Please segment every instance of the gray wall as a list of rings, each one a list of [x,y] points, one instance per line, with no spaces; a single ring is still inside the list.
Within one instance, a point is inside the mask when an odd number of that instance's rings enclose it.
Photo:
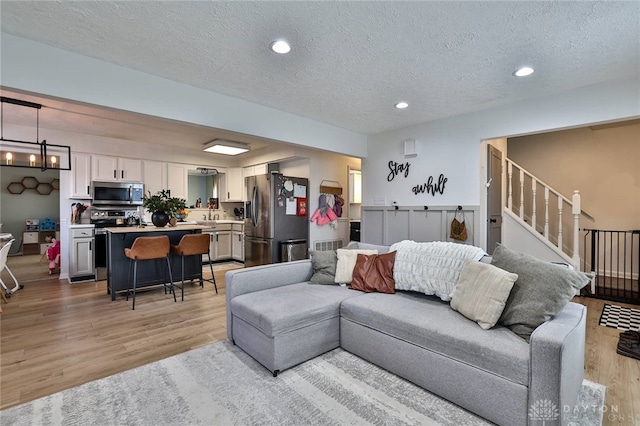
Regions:
[[[54,190],[48,195],[41,195],[33,189],[27,189],[20,194],[10,194],[7,188],[12,182],[21,182],[24,177],[34,177],[40,182],[50,182],[55,179],[59,179],[60,171],[56,170],[48,170],[43,172],[38,169],[34,169],[10,167],[0,167],[0,220],[2,224],[2,232],[10,232],[16,239],[16,247],[21,241],[26,219],[37,219],[41,220],[48,217],[59,223],[59,213],[60,209],[59,190]],[[17,248],[12,248],[11,253],[16,252]]]

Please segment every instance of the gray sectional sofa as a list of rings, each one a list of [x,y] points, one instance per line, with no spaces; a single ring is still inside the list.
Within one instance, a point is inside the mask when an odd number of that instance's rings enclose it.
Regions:
[[[279,372],[339,347],[400,376],[496,424],[509,426],[534,424],[529,417],[529,409],[535,404],[551,402],[561,415],[545,424],[566,424],[565,415],[576,403],[583,379],[586,310],[584,306],[570,302],[555,317],[536,328],[528,342],[500,324],[486,331],[451,308],[437,297],[402,290],[393,294],[365,293],[338,286],[311,284],[309,280],[313,272],[311,260],[305,260],[229,271],[226,276],[227,337],[277,376]]]

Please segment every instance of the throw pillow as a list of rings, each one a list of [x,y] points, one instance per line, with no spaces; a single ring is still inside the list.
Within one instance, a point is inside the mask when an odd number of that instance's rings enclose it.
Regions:
[[[521,337],[528,341],[532,332],[540,325],[560,312],[568,302],[576,293],[590,282],[591,277],[584,273],[566,268],[562,266],[538,259],[530,255],[511,250],[502,245],[498,245],[493,253],[492,264],[507,271],[517,274],[518,278],[514,285],[499,322],[506,326]]]
[[[337,261],[337,254],[335,250],[317,251],[310,251],[313,273],[310,279],[310,282],[316,284],[335,284],[335,277]]]
[[[389,251],[397,251],[394,269],[394,277],[396,290],[416,291],[429,295],[435,295],[444,301],[449,301],[466,260],[480,260],[485,254],[483,249],[469,245],[449,242],[436,241],[432,242],[417,242],[409,240],[403,240],[392,245]]]
[[[390,246],[373,244],[368,243],[358,242],[356,247],[351,247],[347,246],[346,248],[366,250],[376,250],[378,254],[381,254],[390,252]]]
[[[351,241],[343,248],[348,249],[358,249],[359,247],[359,243],[355,241]]]
[[[343,283],[350,284],[352,280],[352,275],[358,254],[365,254],[369,255],[379,253],[375,250],[363,250],[337,249],[337,259],[336,273],[334,282],[341,284]]]
[[[370,255],[358,254],[356,263],[353,272],[352,282],[349,288],[369,292],[395,293],[395,283],[393,277],[393,268],[395,260],[395,252],[391,252],[386,254]]]
[[[450,307],[466,317],[476,322],[485,330],[493,327],[499,319],[503,311],[513,285],[518,278],[517,274],[507,272],[490,264],[474,261],[466,261],[455,288],[451,295]]]

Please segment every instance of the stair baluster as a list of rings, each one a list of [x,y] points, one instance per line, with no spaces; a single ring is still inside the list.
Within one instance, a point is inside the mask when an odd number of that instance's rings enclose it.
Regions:
[[[544,235],[545,239],[549,240],[549,188],[545,186],[545,216]]]
[[[507,205],[509,210],[513,212],[513,199],[512,195],[513,179],[513,163],[509,161],[508,164],[508,201]]]
[[[531,225],[537,232],[537,219],[536,215],[537,207],[536,199],[537,191],[537,179],[534,177],[532,177],[532,214]]]
[[[520,218],[524,220],[524,172],[521,168],[520,173],[520,201],[519,214]]]
[[[557,245],[560,250],[564,251],[563,248],[563,242],[562,244],[563,236],[562,221],[563,203],[563,199],[562,197],[558,197],[558,213],[559,211],[558,218],[558,238]]]
[[[580,230],[580,218],[583,213],[589,217],[588,213],[582,211],[579,191],[575,190],[572,200],[568,199],[517,164],[507,158],[506,160],[507,166],[506,170],[508,175],[507,182],[507,209],[521,220],[524,226],[530,226],[539,238],[544,238],[550,244],[558,249],[578,269],[580,264],[579,240]],[[537,228],[538,214],[537,210],[538,203],[537,199],[542,193],[538,189],[539,184],[544,190],[544,224],[541,236]],[[518,211],[516,215],[513,203],[513,177],[515,167],[518,173],[520,186]],[[550,230],[550,222],[555,223],[556,217],[551,218],[549,208],[551,197],[556,197],[558,208],[557,212],[558,228],[556,241],[555,229]],[[573,230],[566,230],[563,226],[564,203],[570,205],[573,218]],[[526,189],[531,188],[531,208],[525,202],[525,196],[529,198],[525,191],[525,179],[531,179],[531,186],[527,183]],[[572,231],[572,247],[565,250],[564,244],[565,234]],[[550,231],[555,234],[550,238]]]

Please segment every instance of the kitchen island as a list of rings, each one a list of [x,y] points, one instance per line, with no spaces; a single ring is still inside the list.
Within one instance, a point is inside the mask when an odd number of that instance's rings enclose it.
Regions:
[[[111,295],[111,300],[115,300],[117,293],[127,293],[129,278],[129,259],[125,256],[124,249],[132,246],[136,238],[168,235],[171,245],[177,245],[183,235],[201,233],[205,226],[190,225],[168,226],[160,228],[153,226],[138,227],[134,226],[120,227],[109,227],[105,228],[107,239],[107,293]],[[170,281],[163,264],[164,260],[138,262],[138,288],[159,285]],[[174,262],[170,259],[174,281],[178,280],[181,275],[181,262]],[[194,275],[199,272],[198,268],[193,262],[185,262],[185,276]],[[197,265],[202,265],[198,261]]]

